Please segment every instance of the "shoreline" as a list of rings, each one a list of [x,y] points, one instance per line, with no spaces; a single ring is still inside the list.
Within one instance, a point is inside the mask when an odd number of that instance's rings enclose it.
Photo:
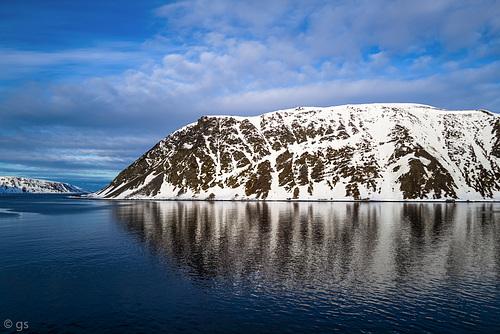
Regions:
[[[470,200],[452,199],[454,200],[446,199],[404,199],[400,200],[394,199],[365,199],[361,200],[347,199],[211,199],[189,198],[111,198],[99,197],[84,195],[72,195],[67,197],[68,198],[80,199],[101,200],[130,201],[173,201],[171,202],[179,201],[202,202],[254,202],[258,203],[271,202],[298,203],[379,203],[383,202],[390,203],[443,203],[447,204],[464,203],[500,203],[500,199],[486,199]]]

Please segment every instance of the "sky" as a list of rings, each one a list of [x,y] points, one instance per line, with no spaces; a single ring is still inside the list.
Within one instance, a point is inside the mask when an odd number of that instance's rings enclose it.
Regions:
[[[97,190],[107,185],[121,171],[170,133],[204,115],[229,115],[252,116],[276,110],[307,106],[325,107],[347,104],[394,102],[419,103],[447,109],[484,109],[500,114],[500,0],[354,0],[274,0],[270,1],[204,0],[169,1],[151,0],[73,0],[3,0],[0,5],[0,175],[38,178],[71,183],[90,190]]]

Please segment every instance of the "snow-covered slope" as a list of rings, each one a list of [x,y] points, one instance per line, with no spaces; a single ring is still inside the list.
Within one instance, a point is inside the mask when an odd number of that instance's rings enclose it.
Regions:
[[[105,188],[94,194],[98,197],[115,198],[216,199],[260,199],[277,200],[292,199],[315,200],[433,200],[437,199],[478,200],[500,200],[500,116],[481,110],[453,111],[416,104],[369,104],[318,108],[298,108],[273,112],[254,117],[206,116],[176,131],[164,139],[122,172]]]
[[[66,183],[51,181],[17,177],[12,177],[0,176],[0,193],[86,193],[87,191],[83,189],[73,185]]]

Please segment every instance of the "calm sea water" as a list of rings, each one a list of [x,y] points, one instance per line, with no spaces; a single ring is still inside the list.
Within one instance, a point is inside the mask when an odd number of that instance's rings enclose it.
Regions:
[[[171,332],[226,333],[322,332],[487,333],[500,332],[500,203],[301,203],[106,201],[67,199],[59,195],[0,195],[0,332],[137,333]]]

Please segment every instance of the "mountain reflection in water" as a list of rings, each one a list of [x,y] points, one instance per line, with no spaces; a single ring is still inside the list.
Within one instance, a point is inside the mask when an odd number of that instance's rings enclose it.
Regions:
[[[489,332],[500,327],[500,226],[495,203],[334,203],[240,202],[164,202],[150,201],[115,207],[112,212],[116,221],[165,267],[165,275],[179,274],[210,296],[212,310],[224,310],[223,322],[236,323],[249,332],[279,332],[286,331],[323,332],[327,330],[381,332]]]
[[[147,249],[165,261],[182,266],[195,281],[224,280],[234,281],[252,279],[285,286],[308,285],[317,288],[327,288],[337,285],[357,289],[351,293],[405,288],[405,282],[412,281],[413,293],[435,288],[435,284],[461,285],[486,280],[499,280],[500,256],[498,214],[489,203],[468,204],[424,203],[309,203],[257,202],[191,202],[147,201],[116,207],[113,211],[114,216],[126,230],[147,245]]]
[[[2,293],[0,308],[4,321],[29,325],[28,331],[39,333],[67,332],[72,333],[157,333],[320,333],[336,331],[343,333],[493,333],[500,329],[500,203],[473,203],[257,202],[91,201],[83,199],[67,199],[60,195],[16,196],[0,197],[0,285]]]

